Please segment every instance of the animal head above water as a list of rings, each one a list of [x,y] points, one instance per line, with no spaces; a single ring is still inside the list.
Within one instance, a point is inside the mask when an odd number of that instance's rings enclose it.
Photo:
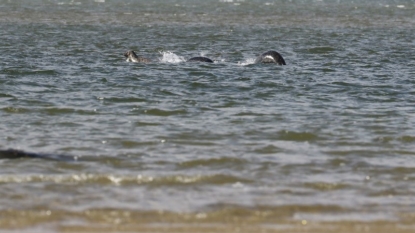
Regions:
[[[134,51],[132,50],[130,50],[126,52],[125,51],[124,56],[128,59],[125,61],[129,62],[142,63],[147,63],[151,62],[151,60],[143,57],[138,57]]]
[[[125,51],[124,55],[126,58],[133,57],[134,58],[138,58],[138,57],[134,51],[132,50],[130,50],[126,52]]]

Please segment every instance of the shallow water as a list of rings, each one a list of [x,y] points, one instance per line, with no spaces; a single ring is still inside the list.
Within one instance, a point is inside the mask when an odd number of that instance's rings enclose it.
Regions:
[[[0,1],[0,125],[0,150],[11,148],[30,152],[53,154],[53,160],[0,158],[0,228],[33,231],[137,231],[228,232],[237,231],[256,232],[259,228],[272,232],[284,232],[288,229],[316,231],[357,232],[363,230],[374,232],[411,232],[415,218],[415,80],[415,17],[415,1],[319,1],[198,1],[184,0],[168,1],[32,1]],[[279,50],[288,66],[252,64],[258,54],[271,49]],[[127,63],[122,53],[131,49],[155,62],[148,64]],[[215,63],[185,63],[185,59],[202,55],[211,58]]]

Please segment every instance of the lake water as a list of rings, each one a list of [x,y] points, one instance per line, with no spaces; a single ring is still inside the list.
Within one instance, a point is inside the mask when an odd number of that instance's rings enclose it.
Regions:
[[[313,0],[176,0],[172,1],[116,0],[0,0],[0,150],[13,149],[54,155],[58,159],[0,158],[0,231],[39,232],[349,232],[415,232],[415,1],[369,0],[355,1]],[[252,64],[258,55],[270,49],[279,51],[286,61],[286,66]],[[153,60],[150,64],[128,63],[123,55],[129,49]],[[202,55],[215,60],[213,64],[183,62],[188,58]]]

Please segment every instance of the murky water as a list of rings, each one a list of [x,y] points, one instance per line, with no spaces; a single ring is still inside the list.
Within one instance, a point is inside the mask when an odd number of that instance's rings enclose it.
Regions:
[[[189,0],[161,1],[84,0],[4,1],[0,2],[0,150],[17,149],[32,153],[45,153],[51,157],[14,159],[0,152],[0,228],[4,230],[51,232],[109,231],[116,232],[257,232],[261,230],[271,232],[303,231],[318,232],[413,232],[415,217],[415,1],[409,1],[193,1]],[[278,50],[287,62],[286,66],[253,64],[256,56],[270,49]],[[149,64],[127,63],[122,54],[130,49],[155,61]],[[185,63],[185,59],[201,55],[211,58],[215,63]]]

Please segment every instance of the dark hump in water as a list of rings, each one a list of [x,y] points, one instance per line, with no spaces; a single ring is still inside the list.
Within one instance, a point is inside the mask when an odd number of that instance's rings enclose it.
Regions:
[[[212,63],[214,62],[210,59],[205,57],[192,57],[194,58],[190,58],[190,59],[186,61],[189,62],[207,62]]]
[[[74,161],[78,160],[75,157],[66,155],[49,154],[39,153],[27,152],[19,150],[12,149],[8,149],[6,150],[0,150],[0,159],[10,159],[31,158],[35,158],[51,160],[62,161]]]
[[[278,52],[271,50],[264,53],[259,56],[258,57],[255,61],[255,63],[275,63],[279,65],[286,65],[285,61],[281,55]]]

